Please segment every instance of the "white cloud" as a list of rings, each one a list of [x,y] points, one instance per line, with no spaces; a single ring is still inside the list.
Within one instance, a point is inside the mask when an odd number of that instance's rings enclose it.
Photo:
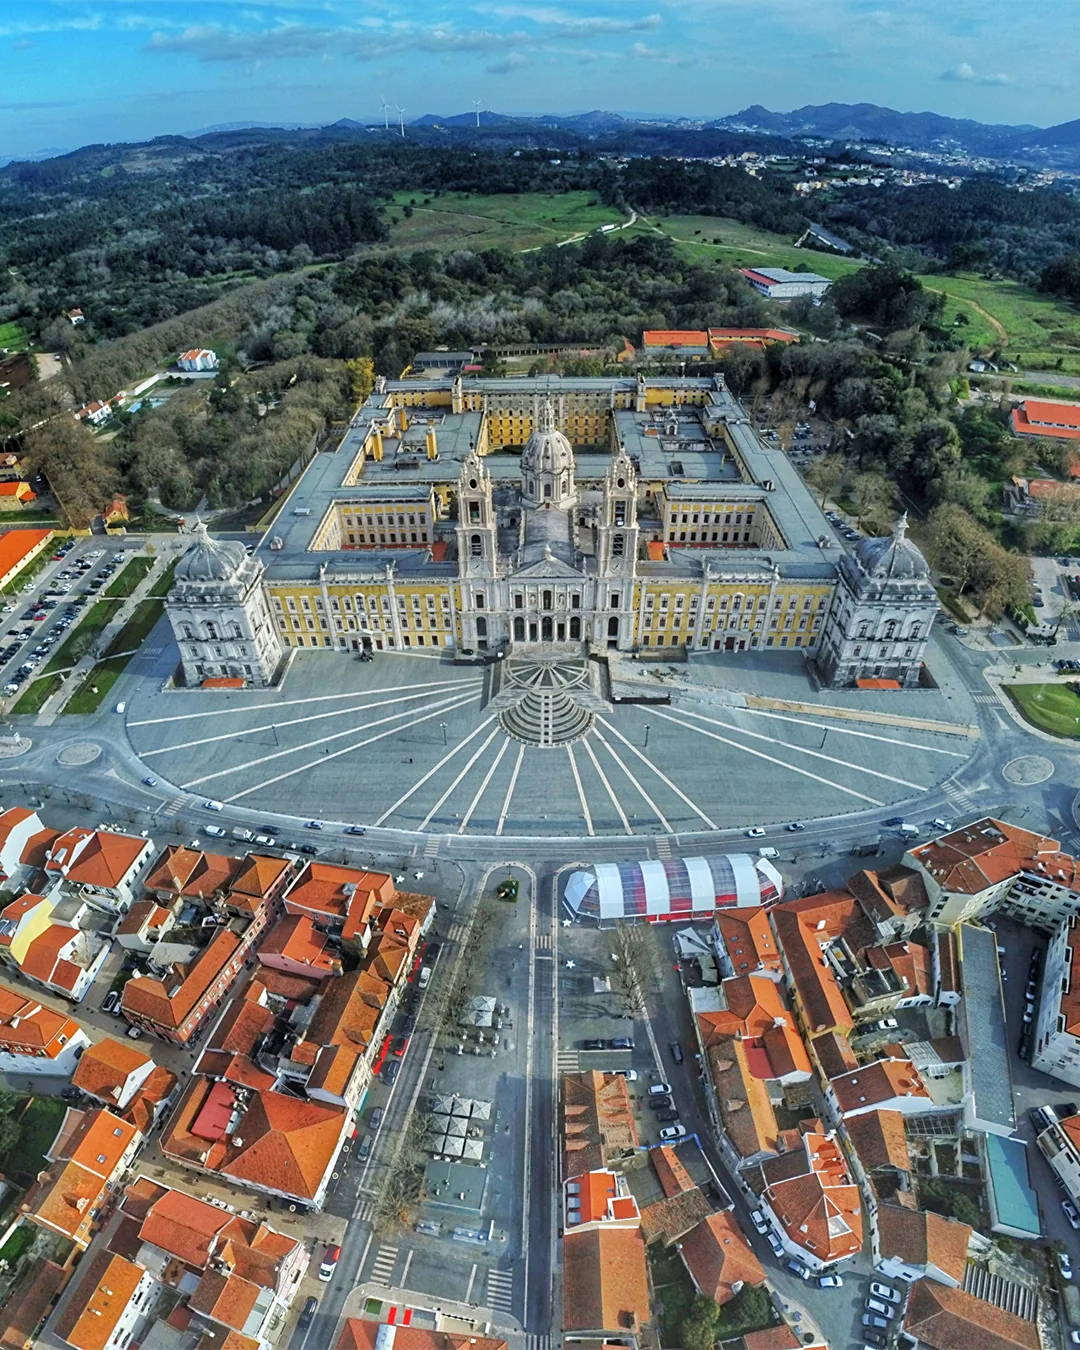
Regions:
[[[510,52],[504,57],[485,67],[486,73],[497,75],[509,74],[527,64],[525,57],[518,52]]]
[[[938,77],[942,80],[951,81],[973,81],[976,77],[975,69],[967,62],[961,62],[957,65],[945,71]]]
[[[943,72],[938,78],[944,81],[967,82],[983,85],[1010,85],[1016,82],[1012,75],[1003,72],[980,75],[969,62],[963,61]]]

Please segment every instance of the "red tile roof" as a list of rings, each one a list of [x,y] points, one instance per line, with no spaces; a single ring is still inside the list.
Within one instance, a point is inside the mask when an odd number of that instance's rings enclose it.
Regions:
[[[731,1144],[742,1158],[751,1158],[762,1152],[775,1152],[777,1148],[778,1124],[764,1080],[754,1075],[749,1068],[747,1047],[740,1039],[716,1037],[706,1049],[706,1063],[725,1131]]]
[[[863,1225],[860,1193],[849,1177],[843,1154],[834,1136],[809,1131],[803,1135],[799,1171],[793,1173],[797,1159],[785,1155],[762,1164],[762,1174],[768,1182],[766,1194],[770,1207],[791,1241],[807,1249],[821,1262],[830,1262],[850,1255],[862,1249]],[[783,1172],[775,1181],[769,1178]]]
[[[393,1350],[507,1350],[507,1342],[501,1339],[436,1331],[413,1325],[402,1325],[399,1321],[393,1329]],[[374,1350],[381,1327],[378,1322],[349,1317],[342,1328],[335,1350]]]
[[[790,972],[792,982],[810,1034],[835,1028],[848,1032],[853,1026],[853,1020],[833,971],[826,963],[822,950],[822,943],[842,935],[856,912],[856,901],[850,894],[842,892],[827,892],[778,905],[771,912],[771,919]]]
[[[189,968],[181,967],[163,980],[137,974],[125,984],[121,1005],[123,1010],[169,1031],[175,1031],[182,1027],[235,954],[241,940],[231,927],[219,927]]]
[[[566,1234],[563,1245],[563,1330],[570,1331],[635,1332],[651,1320],[645,1246],[639,1229],[603,1228]]]
[[[709,338],[706,330],[645,330],[643,334],[643,346],[648,347],[707,347]]]
[[[78,1286],[65,1305],[55,1325],[55,1332],[78,1350],[105,1350],[121,1317],[126,1310],[145,1272],[140,1266],[112,1253],[106,1249],[98,1253],[89,1263]]]
[[[882,1203],[876,1213],[881,1257],[896,1258],[914,1267],[934,1267],[962,1285],[966,1267],[969,1242],[974,1231],[970,1226],[959,1221],[945,1218],[930,1211],[923,1212],[896,1204]]]
[[[1040,1338],[1035,1325],[966,1292],[923,1278],[912,1285],[907,1304],[904,1325],[906,1331],[932,1350],[1031,1350],[1040,1350]]]
[[[912,857],[922,864],[944,891],[973,895],[1023,872],[1035,873],[1080,891],[1080,861],[1062,852],[1058,841],[992,818],[985,818],[911,850]]]
[[[151,1058],[129,1042],[107,1037],[85,1049],[72,1077],[72,1084],[84,1092],[114,1104],[119,1099],[123,1088],[131,1074],[151,1063]]]
[[[681,1238],[680,1253],[700,1293],[719,1304],[724,1304],[734,1297],[740,1284],[758,1286],[765,1283],[766,1273],[741,1232],[729,1213],[714,1213]]]
[[[1013,433],[1020,435],[1038,435],[1056,438],[1075,439],[1080,437],[1080,405],[1032,399],[1027,399],[1013,407],[1010,416]]]
[[[841,1112],[856,1111],[869,1105],[885,1104],[899,1098],[915,1097],[930,1101],[930,1096],[917,1070],[908,1059],[885,1059],[871,1062],[830,1080],[830,1086],[835,1094]]]
[[[848,1119],[845,1123],[845,1131],[864,1171],[870,1173],[881,1168],[889,1167],[909,1172],[913,1169],[907,1142],[903,1114],[895,1110],[876,1110]]]
[[[715,918],[736,975],[752,973],[757,968],[776,971],[781,970],[781,962],[766,910],[762,906],[731,911],[719,911]]]
[[[127,877],[147,847],[146,839],[111,832],[75,828],[67,832],[54,841],[46,867],[47,871],[64,874],[71,883],[113,890]]]
[[[0,577],[5,577],[13,570],[23,564],[36,549],[53,535],[53,530],[14,529],[4,532],[0,537]]]
[[[638,1147],[638,1137],[628,1085],[622,1076],[589,1071],[564,1076],[562,1080],[562,1101],[563,1127],[561,1133],[564,1154],[563,1177],[569,1179],[605,1166],[610,1155]]]

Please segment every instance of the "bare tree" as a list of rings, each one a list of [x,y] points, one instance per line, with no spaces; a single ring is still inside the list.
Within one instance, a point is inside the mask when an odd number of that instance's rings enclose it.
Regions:
[[[629,924],[624,924],[613,930],[613,964],[612,983],[626,1011],[633,1016],[641,1016],[645,1011],[646,974],[648,957],[645,929]]]

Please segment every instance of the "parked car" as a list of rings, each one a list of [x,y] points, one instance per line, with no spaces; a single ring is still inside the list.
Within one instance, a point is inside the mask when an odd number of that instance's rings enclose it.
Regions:
[[[684,1057],[682,1049],[678,1042],[671,1042],[669,1045],[669,1050],[673,1060],[677,1065],[681,1065],[684,1061]]]
[[[894,1317],[896,1310],[892,1305],[881,1300],[871,1297],[867,1297],[864,1302],[865,1309],[879,1316],[890,1318]]]
[[[655,1096],[670,1095],[672,1091],[671,1086],[663,1081],[649,1086],[648,1091],[648,1096]]]
[[[373,1132],[377,1132],[381,1124],[385,1114],[384,1109],[380,1107],[373,1110],[369,1119],[369,1127]]]
[[[860,1319],[863,1326],[885,1331],[889,1330],[890,1324],[888,1320],[870,1312],[865,1312]]]
[[[876,1021],[864,1024],[860,1027],[860,1031],[879,1032],[897,1029],[898,1024],[897,1019],[892,1017],[885,1017]]]
[[[371,1134],[366,1134],[361,1141],[357,1151],[357,1155],[360,1160],[366,1160],[370,1155],[373,1140]]]
[[[753,827],[745,831],[746,837],[753,838],[760,838],[765,836],[766,830],[761,827]]]
[[[103,1012],[110,1013],[114,1011],[120,1003],[121,997],[120,991],[112,990],[106,996],[102,1003],[101,1007]]]
[[[864,1350],[881,1350],[888,1345],[888,1341],[887,1337],[874,1330],[865,1329],[863,1333],[863,1338],[866,1343]]]
[[[817,1285],[822,1288],[842,1287],[843,1283],[842,1276],[835,1274],[825,1274],[817,1277]]]
[[[680,1124],[674,1124],[660,1130],[660,1137],[663,1141],[685,1137],[687,1133],[686,1128]]]
[[[395,1041],[392,1048],[392,1052],[396,1057],[400,1058],[405,1055],[409,1038],[404,1035],[400,1035]]]
[[[761,1210],[753,1210],[750,1214],[750,1219],[758,1233],[763,1235],[770,1232],[770,1227]]]
[[[324,827],[323,822],[316,820],[308,820],[305,824],[305,828],[313,830],[322,830]]]
[[[671,1109],[672,1105],[672,1098],[669,1096],[660,1096],[655,1098],[650,1097],[647,1103],[650,1109],[658,1111]]]
[[[213,824],[209,824],[204,827],[207,834],[217,837],[226,838],[229,833],[223,828]]]
[[[770,1230],[766,1235],[770,1247],[777,1258],[782,1258],[785,1250],[781,1241],[775,1232]]]
[[[1073,1274],[1069,1253],[1064,1251],[1057,1251],[1057,1262],[1059,1272],[1063,1280],[1072,1280]]]
[[[396,1059],[390,1059],[384,1064],[381,1074],[382,1080],[388,1085],[392,1085],[395,1081],[400,1068],[400,1060]]]
[[[298,851],[310,856],[317,856],[318,852],[317,847],[311,844],[300,844]]]
[[[633,1069],[614,1069],[613,1073],[624,1078],[628,1081],[637,1081],[638,1077],[637,1071]]]
[[[794,1258],[790,1258],[785,1261],[785,1268],[802,1280],[808,1280],[810,1277],[810,1270],[800,1262]]]
[[[144,1029],[137,1025],[131,1025],[125,1034],[132,1039],[139,1039],[144,1033]]]
[[[599,1038],[587,1038],[582,1043],[582,1049],[589,1051],[599,1051],[606,1049],[606,1044],[604,1040]]]
[[[659,1123],[672,1122],[678,1121],[679,1116],[678,1111],[672,1107],[669,1100],[668,1104],[665,1108],[658,1110],[656,1118]]]
[[[365,827],[357,825],[349,825],[343,832],[348,835],[360,836],[365,834]]]
[[[635,1046],[633,1039],[628,1037],[618,1037],[610,1040],[609,1045],[610,1049],[630,1051],[634,1050]]]
[[[341,1251],[340,1246],[328,1246],[325,1253],[324,1258],[319,1268],[318,1277],[321,1282],[328,1282],[333,1278]]]
[[[903,1301],[903,1295],[897,1290],[892,1287],[876,1281],[872,1281],[870,1285],[871,1294],[888,1302],[898,1304]]]
[[[303,1332],[307,1330],[311,1323],[318,1306],[318,1299],[313,1296],[307,1299],[304,1305],[297,1323],[297,1330]]]

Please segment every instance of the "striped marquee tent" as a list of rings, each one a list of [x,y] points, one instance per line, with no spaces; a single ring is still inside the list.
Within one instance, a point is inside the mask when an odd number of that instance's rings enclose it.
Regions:
[[[717,909],[754,907],[776,903],[783,897],[783,880],[774,866],[766,859],[746,854],[650,861],[601,865],[571,873],[564,890],[564,903],[573,917],[603,920],[636,919],[654,922],[711,918]]]

